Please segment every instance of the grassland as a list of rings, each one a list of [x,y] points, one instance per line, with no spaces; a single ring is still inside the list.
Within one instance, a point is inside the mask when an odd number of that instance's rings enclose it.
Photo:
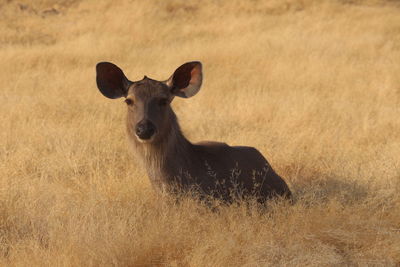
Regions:
[[[295,1],[291,0],[251,1],[153,1],[1,0],[0,5],[0,126],[0,265],[5,266],[282,266],[398,266],[400,262],[400,6],[397,1]],[[297,201],[293,206],[279,201],[269,203],[268,212],[260,213],[256,208],[237,205],[221,208],[219,213],[214,213],[188,199],[178,205],[154,193],[142,167],[135,162],[127,142],[124,123],[126,108],[122,100],[108,100],[97,91],[94,65],[99,61],[111,61],[121,66],[133,81],[146,76],[165,80],[181,63],[198,59],[203,62],[205,78],[201,92],[192,99],[175,99],[174,106],[186,135],[191,141],[210,140],[224,141],[232,145],[248,145],[257,147],[289,184]]]

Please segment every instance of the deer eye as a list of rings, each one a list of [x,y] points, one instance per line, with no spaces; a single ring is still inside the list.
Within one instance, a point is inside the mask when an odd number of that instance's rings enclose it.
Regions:
[[[162,106],[166,106],[168,103],[168,99],[166,98],[161,98],[159,101],[159,105]]]
[[[134,103],[132,99],[128,98],[126,100],[125,98],[125,103],[128,105],[133,105],[133,103]]]

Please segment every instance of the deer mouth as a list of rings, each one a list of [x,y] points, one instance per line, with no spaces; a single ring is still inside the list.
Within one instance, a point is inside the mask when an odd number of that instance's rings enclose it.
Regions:
[[[151,143],[156,139],[157,131],[155,130],[153,131],[147,132],[143,134],[141,134],[135,133],[136,138],[138,142],[145,144],[147,143]]]
[[[143,138],[137,135],[135,135],[137,140],[138,140],[138,142],[146,144],[147,143],[151,143],[153,142],[155,138],[155,134],[153,134],[153,135],[147,138]]]

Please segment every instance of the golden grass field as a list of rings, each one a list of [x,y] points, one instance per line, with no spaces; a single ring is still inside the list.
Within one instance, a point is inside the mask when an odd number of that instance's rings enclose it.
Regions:
[[[295,0],[245,1],[158,1],[0,0],[0,7],[0,126],[0,266],[365,266],[400,266],[400,3],[396,1]],[[173,105],[185,134],[191,141],[212,140],[257,147],[289,184],[297,201],[293,205],[280,201],[271,201],[265,213],[252,206],[234,205],[213,212],[189,198],[177,203],[154,193],[143,168],[135,161],[126,136],[125,124],[126,106],[123,100],[108,100],[100,94],[95,84],[95,64],[100,61],[110,61],[120,66],[131,80],[139,80],[145,75],[159,80],[167,79],[178,66],[192,60],[202,61],[205,78],[201,92],[191,99],[175,99]]]

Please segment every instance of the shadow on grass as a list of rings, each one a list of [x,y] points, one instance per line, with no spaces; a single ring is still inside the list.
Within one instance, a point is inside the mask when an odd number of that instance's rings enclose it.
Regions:
[[[310,175],[299,176],[292,184],[291,188],[294,195],[295,201],[302,201],[309,205],[326,203],[330,201],[336,201],[344,205],[350,205],[364,202],[374,191],[368,182],[357,181],[353,178],[340,176],[332,174],[320,173],[315,172]]]

